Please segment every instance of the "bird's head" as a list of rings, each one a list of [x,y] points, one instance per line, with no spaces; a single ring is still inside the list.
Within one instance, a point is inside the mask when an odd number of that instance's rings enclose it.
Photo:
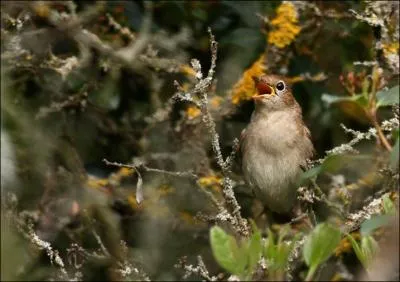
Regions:
[[[259,77],[252,76],[255,83],[255,87],[258,93],[252,97],[255,102],[256,110],[264,109],[270,111],[274,111],[283,110],[294,105],[295,101],[288,84],[284,79],[278,76],[274,75],[263,75]]]

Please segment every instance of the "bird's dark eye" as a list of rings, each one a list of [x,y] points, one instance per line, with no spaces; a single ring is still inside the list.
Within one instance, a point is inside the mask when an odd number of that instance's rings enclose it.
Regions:
[[[285,83],[283,81],[279,81],[276,85],[276,89],[279,91],[281,91],[285,90]]]

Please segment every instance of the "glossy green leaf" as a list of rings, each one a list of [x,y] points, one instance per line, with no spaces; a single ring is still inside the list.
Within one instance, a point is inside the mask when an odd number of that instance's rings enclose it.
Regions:
[[[238,259],[243,255],[241,251],[238,246],[234,237],[228,234],[221,228],[217,226],[213,226],[210,231],[210,236],[211,246],[214,257],[221,267],[233,274],[242,275],[244,271],[245,265],[243,264],[243,260]]]
[[[376,96],[377,100],[377,106],[379,107],[384,106],[388,106],[392,105],[399,104],[399,87],[398,85],[396,86],[391,88],[391,89],[384,91],[379,91]]]
[[[357,161],[362,161],[362,162],[370,160],[371,158],[370,156],[364,155],[339,154],[337,155],[331,155],[325,159],[325,160],[322,165],[322,171],[325,172],[329,172],[333,173],[347,166],[352,163],[359,162]]]
[[[353,102],[361,106],[364,106],[368,104],[368,101],[364,95],[360,94],[355,95],[351,96],[338,96],[327,94],[323,94],[321,98],[323,102],[324,102],[328,105],[335,104],[333,103],[348,102]]]
[[[306,239],[303,250],[303,254],[306,264],[311,268],[315,268],[329,258],[339,243],[341,238],[341,232],[336,228],[326,223],[323,223],[316,226]]]
[[[304,172],[301,177],[301,181],[303,182],[308,179],[315,177],[323,172],[327,172],[334,173],[339,170],[345,167],[358,161],[367,161],[371,159],[371,157],[366,155],[360,155],[340,154],[335,155],[331,155],[326,158],[321,165],[316,166]]]
[[[372,232],[378,228],[379,228],[388,224],[390,221],[392,217],[391,215],[376,215],[378,216],[374,216],[369,219],[365,220],[361,225],[360,231],[363,236],[369,235]]]

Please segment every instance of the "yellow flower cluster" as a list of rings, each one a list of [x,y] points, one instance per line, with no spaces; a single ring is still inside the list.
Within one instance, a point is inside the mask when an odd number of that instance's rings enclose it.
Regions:
[[[352,246],[350,240],[346,237],[344,237],[340,242],[338,246],[335,250],[335,256],[340,256],[341,254],[350,252],[352,250]],[[360,234],[358,232],[354,232],[350,235],[356,240],[360,240],[361,238]]]
[[[122,167],[117,171],[118,172],[113,173],[107,178],[98,178],[91,176],[88,177],[86,184],[88,187],[98,189],[103,189],[110,185],[119,185],[122,179],[133,175],[134,174],[134,170],[130,168]]]
[[[89,177],[86,183],[88,187],[97,189],[101,189],[105,187],[109,184],[109,182],[107,178],[103,179],[103,178],[100,179],[92,177]]]
[[[136,200],[136,193],[133,193],[128,196],[128,202],[134,210],[141,210],[145,209],[149,211],[150,214],[155,215],[155,214],[160,215],[165,212],[164,216],[169,212],[168,207],[164,204],[160,202],[160,199],[165,197],[171,194],[175,193],[175,189],[173,187],[164,184],[156,189],[151,189],[142,203],[139,205]]]
[[[180,70],[180,72],[188,76],[192,76],[195,77],[196,75],[196,73],[194,69],[188,65],[184,64],[185,65],[181,65]]]
[[[128,196],[128,202],[132,209],[136,211],[146,211],[146,215],[152,218],[165,218],[169,216],[171,216],[171,211],[166,204],[158,202],[157,200],[153,199],[146,199],[139,205],[136,200],[136,196],[134,192],[132,194]]]
[[[195,118],[199,116],[201,112],[199,108],[193,105],[192,107],[192,105],[190,106],[186,109],[186,114],[189,120],[195,119]]]
[[[218,176],[214,175],[210,175],[208,176],[202,177],[198,180],[198,184],[201,186],[205,188],[210,188],[216,191],[217,192],[219,192],[222,184],[222,178]]]
[[[139,205],[136,200],[136,195],[135,193],[131,193],[128,197],[127,200],[129,204],[132,208],[132,209],[137,211],[138,210],[143,210],[145,205],[147,204],[146,201],[147,203],[146,199]]]
[[[189,120],[192,120],[200,116],[201,112],[201,111],[197,106],[191,105],[186,110],[186,115]],[[216,96],[210,99],[210,104],[212,109],[217,110],[220,106],[222,102],[223,98],[219,96]]]
[[[268,43],[273,45],[279,48],[283,48],[291,44],[301,30],[300,26],[298,26],[298,21],[297,12],[293,4],[289,2],[285,2],[279,6],[277,10],[277,14],[275,18],[271,21],[272,29],[268,34]]]
[[[44,1],[40,1],[36,4],[34,4],[33,8],[34,12],[40,17],[43,18],[47,18],[50,14],[51,9],[50,8],[48,4],[43,2]]]
[[[383,44],[383,50],[385,57],[386,57],[391,54],[395,54],[398,53],[399,49],[399,42],[393,42],[395,43]]]
[[[179,213],[179,218],[184,222],[189,225],[204,224],[204,222],[199,221],[192,213],[185,211],[183,211]]]
[[[215,96],[210,99],[210,104],[213,109],[218,109],[220,106],[223,100],[223,98],[219,96]]]
[[[119,184],[123,177],[124,178],[131,176],[134,174],[134,169],[129,168],[125,167],[121,167],[118,171],[110,175],[110,180],[115,182]]]
[[[316,82],[325,80],[326,79],[326,75],[322,72],[320,72],[310,77],[306,77],[302,75],[291,77],[286,78],[290,84],[292,84],[304,81],[309,80]]]
[[[256,94],[256,90],[254,85],[253,76],[257,77],[264,74],[266,69],[265,62],[265,56],[264,54],[259,57],[259,59],[253,63],[251,67],[246,70],[243,74],[241,78],[234,86],[232,92],[232,104],[238,104],[245,100],[249,100],[252,96]]]

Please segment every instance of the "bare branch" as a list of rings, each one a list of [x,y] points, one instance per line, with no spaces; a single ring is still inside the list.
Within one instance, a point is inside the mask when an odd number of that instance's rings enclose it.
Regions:
[[[139,37],[128,46],[118,51],[116,55],[121,57],[123,59],[128,62],[132,62],[144,49],[149,41],[152,21],[152,1],[145,1],[144,3],[146,10],[146,14],[142,24],[141,30],[139,33]]]
[[[115,162],[111,162],[106,159],[103,159],[103,161],[106,165],[129,168],[136,170],[136,171],[141,168],[142,169],[146,172],[154,172],[164,174],[171,176],[180,177],[191,178],[189,179],[197,180],[199,177],[197,175],[190,171],[182,172],[169,171],[160,169],[152,168],[148,167],[142,163],[136,164],[126,164]]]
[[[240,207],[235,197],[233,189],[233,181],[229,178],[231,163],[234,155],[234,151],[225,161],[223,157],[220,145],[219,136],[216,129],[216,125],[208,107],[208,92],[211,87],[215,72],[217,56],[217,50],[218,44],[209,27],[211,58],[211,63],[210,68],[206,77],[202,79],[201,66],[199,60],[192,60],[192,65],[196,72],[196,77],[198,81],[195,85],[194,88],[186,93],[179,93],[179,83],[175,83],[178,89],[178,93],[171,98],[173,101],[177,100],[193,102],[197,106],[200,108],[202,115],[202,120],[208,130],[211,137],[211,144],[215,159],[222,172],[224,178],[222,191],[226,206],[229,211],[220,208],[219,213],[215,218],[219,221],[226,221],[230,222],[234,230],[239,234],[247,237],[249,233],[249,228],[246,221],[240,216]],[[195,100],[197,97],[200,101]],[[235,145],[238,141],[234,141]]]

